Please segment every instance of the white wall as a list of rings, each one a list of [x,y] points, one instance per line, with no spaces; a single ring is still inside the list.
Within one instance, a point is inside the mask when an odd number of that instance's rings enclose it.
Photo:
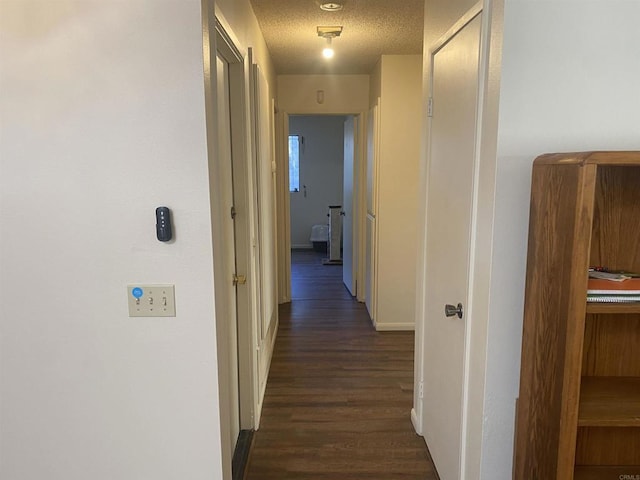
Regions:
[[[342,205],[343,189],[344,141],[344,116],[289,116],[289,135],[301,135],[300,154],[300,192],[290,192],[291,242],[292,248],[311,248],[310,236],[312,226],[316,224],[327,224],[328,205]]]
[[[413,329],[415,316],[416,266],[415,257],[417,237],[416,221],[417,217],[421,123],[421,104],[416,100],[421,98],[422,60],[421,55],[382,55],[380,63],[380,117],[376,220],[377,262],[376,314],[374,319],[377,329]],[[371,92],[377,89],[375,81]]]
[[[288,160],[287,149],[284,141],[288,127],[287,115],[300,114],[312,115],[321,114],[346,115],[364,113],[368,110],[369,75],[279,75],[277,79],[277,130],[277,170],[287,170]],[[289,226],[289,194],[283,181],[278,187],[277,223],[278,227],[278,271],[279,301],[282,303],[290,301],[290,254],[289,243],[290,239]],[[324,90],[324,101],[321,105],[317,101],[317,90]],[[354,207],[362,215],[362,205]]]
[[[88,2],[71,0],[54,2],[4,0],[0,6],[0,122],[0,225],[0,312],[0,477],[8,479],[221,479],[215,324],[204,96],[201,1],[159,2],[153,0]],[[126,285],[135,282],[175,283],[177,318],[128,318]],[[175,241],[167,244],[156,241],[154,208],[167,204],[174,214]]]
[[[0,372],[0,476],[11,478],[177,478],[218,478],[230,472],[229,451],[221,456],[212,265],[203,64],[201,1],[162,3],[140,0],[129,6],[108,0],[99,6],[83,1],[40,2],[4,1],[0,7],[2,93],[1,192],[0,216],[4,227],[0,238],[2,337]],[[275,78],[268,52],[248,0],[217,2],[217,14],[243,54],[250,47],[275,92]],[[128,319],[124,286],[133,282],[176,283],[177,318],[163,320]],[[173,210],[176,241],[165,245],[155,241],[153,209],[167,203]],[[260,346],[259,371],[268,371],[275,326]],[[43,290],[38,303],[28,301],[32,278],[41,279]],[[67,284],[92,289],[98,301],[84,294],[69,294]],[[42,206],[58,204],[56,221],[45,216]],[[203,6],[213,12],[212,1]]]
[[[279,75],[277,79],[278,87],[278,108],[290,114],[353,114],[367,111],[368,106],[369,86],[369,75]],[[322,90],[324,94],[324,101],[321,105],[317,101],[317,90]]]
[[[239,45],[235,45],[242,49],[252,48],[255,61],[259,64],[267,81],[271,87],[272,97],[274,97],[276,81],[276,75],[270,55],[258,23],[249,0],[215,0],[215,12],[221,22],[230,32]]]
[[[640,17],[640,2],[618,0],[582,1],[506,0],[504,14],[504,29],[495,209],[494,255],[492,264],[491,303],[488,344],[485,410],[486,424],[482,456],[482,479],[507,478],[511,473],[513,439],[514,405],[518,392],[531,169],[533,158],[545,152],[640,149],[640,95],[637,87],[640,82],[640,57],[637,50],[640,40],[636,19]]]
[[[376,64],[370,75],[369,94],[369,107],[373,107],[377,102],[379,98],[382,93],[382,56]]]

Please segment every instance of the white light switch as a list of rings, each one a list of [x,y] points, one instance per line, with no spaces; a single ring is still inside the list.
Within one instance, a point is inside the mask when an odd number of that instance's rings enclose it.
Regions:
[[[174,285],[127,285],[129,317],[175,317],[175,302]]]

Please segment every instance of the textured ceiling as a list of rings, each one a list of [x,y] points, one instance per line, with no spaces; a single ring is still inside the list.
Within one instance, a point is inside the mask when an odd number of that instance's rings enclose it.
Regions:
[[[424,0],[347,0],[343,10],[336,12],[328,12],[321,10],[315,0],[250,0],[274,62],[277,74],[369,74],[382,54],[418,54],[422,53]],[[327,41],[317,36],[317,26],[344,26],[342,34],[332,41],[335,55],[330,61],[323,58],[321,53]]]

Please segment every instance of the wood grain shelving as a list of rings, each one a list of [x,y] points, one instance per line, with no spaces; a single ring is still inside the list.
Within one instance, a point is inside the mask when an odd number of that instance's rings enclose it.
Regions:
[[[576,467],[574,475],[574,480],[615,480],[624,479],[624,475],[631,476],[640,475],[640,465],[638,466],[584,466]]]
[[[581,384],[578,426],[605,427],[640,427],[640,377],[583,377]]]
[[[590,314],[615,314],[636,313],[640,313],[640,302],[635,302],[631,303],[587,303],[586,312]]]
[[[637,350],[640,343],[640,303],[587,303],[587,270],[592,265],[604,265],[614,269],[640,272],[640,152],[586,152],[544,155],[535,160],[532,175],[531,200],[520,385],[516,431],[515,480],[624,480],[640,478],[640,357]]]

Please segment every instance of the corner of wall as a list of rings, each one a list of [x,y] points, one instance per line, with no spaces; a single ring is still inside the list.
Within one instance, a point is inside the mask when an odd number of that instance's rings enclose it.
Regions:
[[[381,95],[382,91],[382,55],[370,74],[369,95],[369,108],[371,108],[377,103],[378,99]]]

